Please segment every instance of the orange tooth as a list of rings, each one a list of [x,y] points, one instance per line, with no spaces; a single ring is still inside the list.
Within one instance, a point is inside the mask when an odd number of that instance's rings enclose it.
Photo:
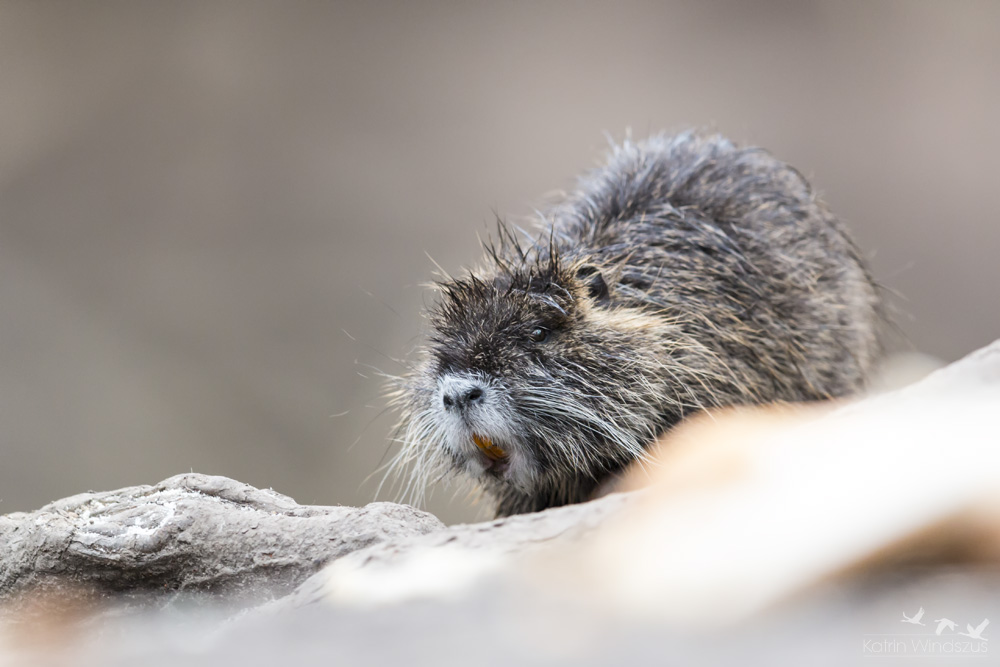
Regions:
[[[498,460],[506,458],[507,454],[503,449],[496,445],[488,438],[477,434],[473,434],[472,438],[477,447],[488,457],[493,460]]]

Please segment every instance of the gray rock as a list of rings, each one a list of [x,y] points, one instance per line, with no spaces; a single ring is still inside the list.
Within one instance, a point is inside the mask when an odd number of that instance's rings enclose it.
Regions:
[[[392,539],[345,556],[341,561],[341,580],[355,581],[366,588],[365,596],[370,593],[370,582],[377,582],[386,595],[382,599],[366,601],[380,604],[420,596],[422,589],[414,590],[413,585],[424,587],[429,597],[437,597],[442,586],[456,593],[485,575],[508,567],[512,558],[539,550],[557,543],[573,543],[598,529],[605,520],[616,515],[639,495],[641,492],[614,494],[586,503],[554,508],[536,513],[513,516],[482,523],[455,526],[428,534]],[[329,599],[331,572],[325,569],[311,577],[292,594],[272,605],[276,609],[300,606]],[[453,561],[444,560],[444,567],[434,567],[441,551],[462,555]],[[431,565],[429,569],[421,571],[423,563]]]
[[[995,571],[972,562],[889,561],[880,568],[845,570],[851,576],[831,577],[736,625],[689,630],[645,610],[611,606],[596,592],[641,565],[631,555],[659,547],[672,551],[687,543],[678,531],[666,543],[625,545],[617,562],[588,559],[598,545],[619,539],[613,524],[636,519],[652,490],[606,496],[593,502],[476,524],[445,527],[433,517],[403,505],[375,504],[360,508],[301,507],[288,498],[222,478],[193,475],[178,476],[155,486],[70,497],[34,512],[0,517],[0,598],[39,584],[88,583],[107,591],[165,599],[159,591],[200,591],[221,602],[279,599],[234,617],[230,608],[169,613],[155,606],[148,614],[108,617],[76,647],[71,664],[119,665],[226,664],[399,664],[623,664],[670,661],[680,664],[852,664],[866,661],[866,638],[885,635],[908,644],[921,639],[900,623],[900,612],[924,607],[933,619],[940,613],[969,624],[996,617],[999,583]],[[822,429],[838,420],[880,415],[901,405],[938,406],[945,418],[967,398],[995,396],[1000,376],[1000,341],[908,387],[841,407],[815,423]],[[943,445],[958,453],[957,443],[946,437]],[[870,512],[886,503],[875,495]]]
[[[191,473],[172,477],[154,486],[136,486],[109,492],[81,494],[57,501],[33,512],[0,516],[0,599],[33,589],[72,585],[95,588],[102,593],[128,593],[154,596],[179,592],[209,592],[219,599],[228,597],[241,602],[258,601],[287,593],[330,560],[388,539],[418,535],[442,529],[443,525],[431,515],[408,506],[378,502],[360,508],[303,506],[274,491],[258,489],[231,479]]]

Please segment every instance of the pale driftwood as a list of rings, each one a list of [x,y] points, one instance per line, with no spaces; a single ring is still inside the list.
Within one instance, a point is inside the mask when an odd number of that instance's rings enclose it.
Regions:
[[[170,593],[177,591],[203,591],[245,601],[260,600],[286,593],[330,560],[387,539],[418,535],[444,528],[434,516],[403,505],[377,502],[360,508],[303,506],[274,491],[258,489],[231,479],[192,473],[172,477],[154,486],[136,486],[109,492],[82,494],[56,501],[34,512],[0,516],[0,599],[40,587],[83,586],[103,592]]]

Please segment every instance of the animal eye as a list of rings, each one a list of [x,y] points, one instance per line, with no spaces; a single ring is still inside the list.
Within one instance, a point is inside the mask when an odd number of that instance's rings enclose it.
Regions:
[[[531,341],[538,343],[543,342],[547,339],[549,334],[549,330],[542,327],[537,327],[532,329],[528,336]]]

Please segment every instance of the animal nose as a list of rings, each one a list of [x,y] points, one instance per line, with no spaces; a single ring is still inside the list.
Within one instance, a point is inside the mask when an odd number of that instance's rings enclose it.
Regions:
[[[475,404],[480,403],[484,400],[485,394],[485,388],[480,385],[474,385],[446,390],[442,393],[442,400],[444,405],[447,410],[455,410],[462,411]]]

